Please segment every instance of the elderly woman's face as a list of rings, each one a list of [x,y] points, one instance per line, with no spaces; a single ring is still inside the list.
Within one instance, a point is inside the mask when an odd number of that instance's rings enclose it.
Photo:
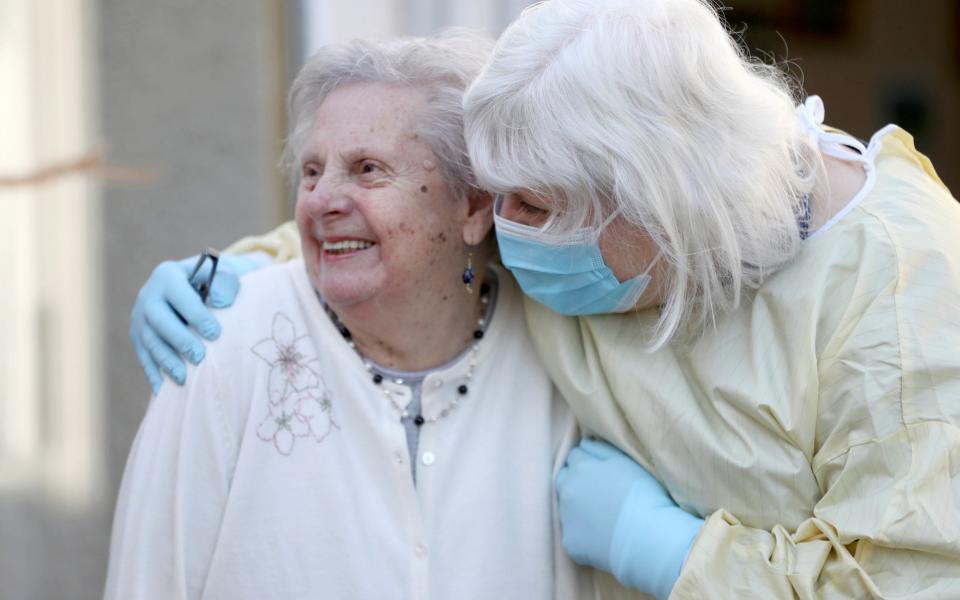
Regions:
[[[384,303],[407,301],[421,289],[428,296],[432,278],[456,277],[464,262],[462,228],[468,212],[467,202],[454,200],[434,154],[415,132],[415,120],[426,99],[420,90],[380,84],[350,84],[334,90],[317,110],[311,135],[300,159],[301,176],[296,213],[307,270],[314,286],[334,309],[368,301]]]

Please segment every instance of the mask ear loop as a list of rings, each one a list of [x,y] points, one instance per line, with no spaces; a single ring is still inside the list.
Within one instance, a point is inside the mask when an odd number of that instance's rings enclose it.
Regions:
[[[600,225],[595,234],[597,241],[599,240],[599,237],[605,229],[618,216],[623,212],[623,208],[618,206]],[[658,246],[658,252],[643,272],[633,278],[648,276],[664,254],[664,249]]]
[[[579,231],[586,233],[585,237],[592,238],[592,242],[599,242],[599,239],[603,232],[623,211],[622,207],[618,206],[615,210],[610,213],[601,223],[597,229],[581,230]]]
[[[650,263],[641,276],[646,276],[650,274],[650,273],[659,261],[664,253],[664,249],[660,248],[656,256]]]
[[[599,228],[596,230],[596,234],[597,241],[602,233],[613,221],[617,217],[623,212],[623,206],[618,206],[601,224]],[[648,275],[660,259],[664,253],[664,249],[658,246],[658,252],[653,259],[642,273],[635,277],[642,277]]]
[[[648,289],[648,284],[644,284],[643,286],[636,288],[630,293],[626,295],[622,298],[613,312],[623,312],[633,307],[639,301],[643,294]],[[659,261],[665,251],[661,248],[657,254],[647,267],[643,273],[635,276],[627,281],[632,281],[644,279],[650,279],[650,273]],[[625,280],[624,284],[629,283]]]
[[[618,206],[601,224],[597,232],[599,234],[609,226],[623,211],[622,207]]]

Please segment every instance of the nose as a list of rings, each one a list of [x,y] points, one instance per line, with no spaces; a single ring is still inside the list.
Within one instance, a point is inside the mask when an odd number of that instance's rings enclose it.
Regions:
[[[348,195],[338,186],[320,179],[313,182],[308,186],[302,185],[298,194],[298,205],[315,219],[333,218],[347,214],[352,210],[352,204]]]

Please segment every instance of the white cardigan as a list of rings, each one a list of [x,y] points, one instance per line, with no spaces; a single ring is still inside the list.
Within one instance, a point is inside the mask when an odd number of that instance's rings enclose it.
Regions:
[[[412,482],[404,430],[396,412],[323,311],[300,260],[247,275],[235,306],[220,313],[224,335],[209,346],[206,359],[189,373],[185,388],[167,382],[152,401],[128,459],[115,515],[106,598],[222,598],[237,599],[338,598],[529,599],[582,598],[592,595],[591,573],[575,566],[561,550],[552,479],[577,437],[575,422],[539,363],[527,335],[519,292],[510,277],[501,275],[498,305],[482,344],[469,393],[447,417],[421,428],[417,486]],[[423,414],[439,412],[454,398],[468,368],[469,354],[446,369],[432,373],[423,381]],[[384,381],[399,394],[410,394],[407,387]]]

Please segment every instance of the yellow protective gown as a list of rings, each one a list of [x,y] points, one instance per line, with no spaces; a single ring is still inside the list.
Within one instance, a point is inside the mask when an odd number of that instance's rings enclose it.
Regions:
[[[561,317],[528,300],[528,322],[544,362],[586,433],[606,439],[624,450],[661,480],[681,507],[708,520],[690,552],[670,599],[889,598],[935,599],[960,598],[960,208],[905,132],[890,126],[875,135],[867,151],[869,166],[866,188],[834,221],[805,242],[797,259],[768,280],[731,315],[694,344],[647,353],[637,349],[653,314],[610,315],[575,319]]]
[[[960,598],[960,208],[905,131],[890,126],[875,135],[868,148],[868,181],[863,192],[839,216],[806,242],[797,259],[745,298],[742,307],[690,347],[670,347],[649,355],[638,348],[653,313],[565,318],[527,300],[528,323],[546,366],[587,433],[608,440],[632,456],[663,483],[681,507],[708,520],[690,552],[670,599],[889,598],[937,599]],[[242,240],[230,251],[264,251],[283,258],[300,252],[295,227],[288,223],[265,237]],[[602,598],[634,597],[608,577],[599,579]]]

